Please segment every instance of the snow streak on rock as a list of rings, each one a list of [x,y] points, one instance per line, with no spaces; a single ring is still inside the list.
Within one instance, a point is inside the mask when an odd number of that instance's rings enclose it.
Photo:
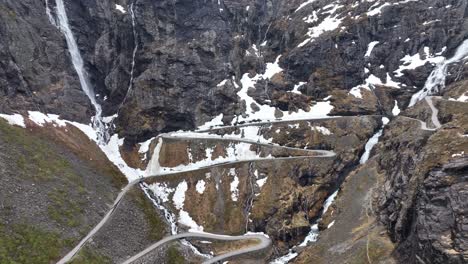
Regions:
[[[441,56],[437,56],[437,54],[431,54],[430,51],[429,47],[424,47],[423,50],[423,54],[415,53],[417,54],[411,55],[408,54],[400,60],[404,63],[400,65],[398,69],[394,71],[395,75],[395,76],[399,77],[403,76],[403,71],[408,70],[413,70],[426,64],[427,62],[432,63],[439,63],[443,62],[445,58]],[[421,54],[422,56],[424,58],[421,58]]]
[[[349,92],[349,93],[358,98],[362,99],[361,89],[365,89],[370,91],[370,90],[374,89],[374,87],[378,85],[381,86],[389,86],[390,82],[388,84],[381,81],[381,79],[376,76],[372,74],[370,74],[367,78],[363,84],[357,86],[352,88]]]
[[[365,57],[369,57],[371,55],[372,51],[377,44],[379,44],[379,41],[373,41],[369,43],[368,48],[366,52]]]
[[[228,174],[234,178],[230,185],[231,197],[232,201],[237,201],[239,196],[239,191],[238,187],[239,183],[239,178],[236,173],[235,168],[231,168]]]
[[[301,4],[295,11],[296,12],[300,10],[307,5],[308,5],[316,1],[317,0],[307,0],[307,1]]]
[[[123,6],[119,5],[120,4],[115,4],[115,6],[116,10],[117,10],[123,14],[127,13],[126,12],[126,11]]]
[[[343,6],[341,5],[335,4],[331,4],[322,8],[321,14],[328,14],[328,16],[324,17],[318,25],[309,28],[307,34],[307,38],[297,46],[300,48],[313,41],[325,32],[332,31],[339,28],[343,19],[344,18],[339,18],[341,14],[335,12]],[[327,10],[329,11],[322,11]]]

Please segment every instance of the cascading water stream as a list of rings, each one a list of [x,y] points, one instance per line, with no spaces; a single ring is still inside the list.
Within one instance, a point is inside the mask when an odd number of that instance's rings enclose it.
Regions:
[[[95,109],[96,114],[92,119],[93,126],[96,130],[99,144],[104,144],[109,137],[106,128],[102,120],[102,109],[101,105],[97,102],[94,90],[90,84],[87,74],[84,68],[84,63],[82,58],[76,41],[72,32],[70,28],[68,19],[65,7],[63,0],[56,0],[56,11],[57,19],[56,21],[60,29],[65,36],[68,48],[72,61],[72,63],[78,75],[82,90],[83,90],[90,100],[92,105]],[[48,14],[50,14],[50,9]]]
[[[128,96],[131,92],[133,87],[133,83],[135,64],[135,60],[136,54],[138,50],[138,44],[136,28],[135,14],[134,5],[135,2],[131,2],[129,10],[131,17],[132,24],[132,28],[134,43],[134,47],[132,57],[132,61],[131,65],[130,76],[129,85],[126,93],[124,98],[120,104],[120,105],[117,112],[117,115],[123,105],[126,101]]]
[[[323,205],[323,211],[322,211],[319,219],[312,225],[309,234],[305,238],[302,243],[299,244],[298,247],[306,247],[309,243],[318,241],[319,233],[318,223],[323,215],[325,214],[335,199],[339,191],[337,190],[327,198]],[[384,128],[390,121],[387,117],[382,117],[382,126],[367,142],[365,146],[365,151],[360,159],[360,164],[366,163],[369,158],[372,148],[377,144],[379,139],[383,132]],[[288,254],[282,256],[278,258],[273,260],[270,264],[287,264],[291,260],[299,256],[295,249],[296,246],[289,250]]]
[[[131,16],[132,25],[132,29],[134,42],[134,47],[132,56],[132,60],[130,72],[130,76],[129,85],[126,93],[122,101],[119,106],[116,114],[118,116],[121,109],[123,105],[126,101],[133,88],[134,71],[135,67],[135,59],[138,49],[138,44],[136,28],[136,21],[135,10],[134,5],[136,1],[135,1],[130,4],[129,12]],[[113,119],[110,125],[111,126],[113,126],[113,122],[115,120]]]
[[[408,107],[412,107],[414,105],[419,101],[423,99],[428,95],[432,95],[440,91],[445,88],[445,83],[449,64],[459,61],[468,55],[468,40],[465,40],[457,49],[453,57],[449,59],[444,61],[437,65],[428,78],[425,83],[424,88],[412,96],[410,103]]]
[[[130,6],[130,11],[132,22],[132,26],[134,42],[134,47],[132,60],[130,76],[130,80],[127,94],[131,91],[133,84],[133,77],[135,65],[135,59],[138,48],[138,43],[136,30],[135,25],[135,19],[134,4],[133,2]],[[124,99],[125,102],[127,95]]]
[[[51,10],[48,3],[48,0],[45,0],[46,9],[46,13],[51,24],[57,27],[57,23],[51,12]]]

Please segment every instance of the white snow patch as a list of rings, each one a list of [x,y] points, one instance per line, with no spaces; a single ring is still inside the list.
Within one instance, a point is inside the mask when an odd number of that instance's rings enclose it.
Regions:
[[[110,139],[108,143],[104,145],[99,143],[99,146],[106,155],[111,162],[114,163],[127,178],[130,181],[134,180],[143,176],[145,174],[142,170],[129,167],[122,157],[120,151],[120,146],[122,146],[124,142],[124,138],[119,138],[117,134],[114,134]],[[96,132],[93,130],[94,134]]]
[[[14,125],[19,126],[24,128],[26,127],[23,116],[19,114],[14,114],[10,115],[6,114],[0,114],[0,118],[2,118],[6,120],[10,125]]]
[[[434,23],[442,21],[439,19],[435,19],[437,20],[427,21],[426,21],[422,24],[425,25],[429,25],[433,23]]]
[[[302,47],[304,46],[318,37],[322,34],[326,32],[332,31],[339,28],[340,25],[342,21],[343,20],[338,18],[338,14],[334,16],[329,16],[325,18],[324,19],[321,23],[314,27],[309,28],[307,34],[305,34],[309,37],[307,38],[302,42],[298,45],[298,47]]]
[[[45,124],[47,123],[51,123],[55,127],[59,126],[60,127],[66,126],[66,121],[60,119],[58,115],[50,114],[44,114],[40,112],[34,111],[28,111],[28,118],[36,124],[41,127]]]
[[[369,57],[371,55],[372,51],[377,44],[379,44],[379,41],[373,41],[369,43],[368,46],[366,53],[365,52],[365,57]]]
[[[400,83],[393,81],[392,77],[391,77],[388,72],[386,75],[386,81],[385,85],[391,87],[400,88],[401,84],[402,83]]]
[[[294,86],[292,91],[290,92],[298,94],[302,94],[298,89],[302,86],[306,84],[308,82],[300,82]]]
[[[424,65],[428,62],[433,64],[435,63],[439,63],[444,62],[445,58],[441,56],[435,56],[431,54],[429,48],[424,46],[423,50],[425,59],[422,59],[420,54],[418,53],[417,53],[413,55],[405,55],[401,60],[404,64],[400,65],[398,69],[394,71],[396,77],[400,77],[403,76],[403,71],[406,70],[413,70]]]
[[[146,186],[163,202],[168,202],[169,200],[169,195],[174,192],[174,189],[172,188],[167,187],[167,184],[163,183],[156,183]]]
[[[467,97],[466,93],[462,95],[458,98],[455,100],[462,102],[468,102],[468,95]]]
[[[394,116],[398,116],[400,113],[401,112],[399,106],[398,108],[398,103],[395,99],[395,104],[392,110],[393,117]]]
[[[380,14],[381,14],[383,8],[392,5],[388,3],[384,3],[384,4],[371,10],[367,12],[367,16],[374,16]]]
[[[231,197],[232,201],[237,201],[239,196],[239,192],[238,187],[239,183],[239,179],[236,173],[235,168],[231,168],[229,174],[234,177],[234,178],[230,185]]]
[[[358,98],[361,98],[362,100],[362,95],[360,89],[365,89],[370,90],[374,88],[374,86],[379,85],[384,85],[381,80],[381,79],[372,74],[370,74],[365,81],[364,84],[362,84],[352,88],[349,92],[349,93]]]
[[[322,215],[326,213],[331,205],[334,201],[338,193],[338,190],[337,190],[329,196],[324,203],[323,208],[323,210]]]
[[[262,56],[261,55],[256,45],[254,43],[252,46],[252,50],[254,51],[254,55],[258,57]]]
[[[451,157],[460,157],[464,156],[465,152],[463,151],[459,153],[452,154]]]
[[[144,154],[145,156],[143,160],[146,160],[147,158],[147,153],[148,153],[151,142],[156,138],[154,137],[144,142],[138,144],[140,145],[138,152],[141,154]]]
[[[353,87],[349,92],[349,94],[353,95],[354,97],[362,99],[362,95],[360,90],[361,90],[362,87],[360,86],[356,86],[358,87]]]
[[[290,120],[298,120],[316,118],[327,118],[333,107],[330,102],[331,101],[317,102],[314,106],[313,104],[308,112],[301,109],[295,112],[282,111],[283,118],[275,118],[275,111],[281,111],[274,107],[264,104],[259,104],[247,93],[249,88],[254,88],[257,81],[264,79],[269,79],[278,73],[282,72],[283,70],[279,65],[279,60],[281,56],[278,56],[274,62],[266,64],[266,69],[264,74],[258,74],[253,77],[249,77],[249,73],[245,73],[240,80],[241,84],[241,88],[237,93],[240,100],[245,102],[246,107],[246,111],[244,115],[240,115],[233,119],[232,124],[240,122],[265,122],[279,120],[285,121]],[[222,126],[222,114],[197,129],[199,130],[206,130],[216,126]],[[253,108],[252,105],[257,106],[258,110]],[[234,80],[234,86],[238,87]]]
[[[262,188],[266,182],[268,178],[269,177],[264,177],[266,178],[258,179],[256,182],[260,189],[261,188]]]
[[[179,210],[183,209],[184,204],[185,200],[185,192],[187,191],[188,187],[187,183],[184,179],[184,181],[180,182],[177,187],[174,194],[172,199],[175,207]]]
[[[332,134],[330,130],[328,128],[321,126],[313,126],[312,129],[319,132],[324,135],[330,135]]]
[[[305,23],[309,23],[310,24],[315,22],[319,20],[318,15],[317,17],[317,12],[314,10],[311,15],[307,15],[309,16],[303,18],[303,20]]]
[[[189,227],[189,232],[203,232],[203,227],[198,225],[191,217],[188,212],[184,211],[185,210],[180,210],[179,215],[178,223],[182,224]]]
[[[241,90],[237,94],[241,100],[244,100],[247,108],[246,116],[238,116],[238,118],[233,120],[234,122],[258,120],[267,121],[271,121],[276,119],[274,115],[276,108],[266,105],[260,105],[256,103],[254,99],[247,94],[248,88],[253,88],[256,82],[261,79],[269,79],[278,73],[282,72],[283,70],[279,65],[280,56],[279,55],[273,63],[267,63],[265,74],[258,74],[252,78],[250,78],[248,73],[245,73],[242,77],[241,82],[242,86]],[[333,108],[329,102],[320,102],[310,108],[312,109],[308,112],[302,110],[290,113],[288,111],[284,111],[281,120],[304,119],[319,117],[327,117],[327,116]],[[260,110],[255,112],[250,105],[257,105]]]
[[[221,112],[221,114],[217,116],[213,119],[212,120],[207,122],[201,126],[198,127],[198,130],[204,130],[209,129],[213,127],[223,125],[222,118],[223,118],[223,114]]]
[[[203,180],[199,180],[196,185],[196,191],[201,194],[203,194],[205,190],[206,186],[205,188],[205,181]]]
[[[301,4],[295,11],[296,12],[298,11],[304,7],[316,1],[317,0],[307,0],[307,1]]]
[[[300,124],[298,123],[294,124],[288,124],[288,127],[292,129],[296,129],[300,127]]]
[[[127,13],[126,12],[125,8],[122,6],[118,4],[115,4],[115,8],[123,14]]]
[[[226,79],[222,81],[218,84],[217,83],[217,87],[220,87],[225,85],[227,81],[227,79]]]

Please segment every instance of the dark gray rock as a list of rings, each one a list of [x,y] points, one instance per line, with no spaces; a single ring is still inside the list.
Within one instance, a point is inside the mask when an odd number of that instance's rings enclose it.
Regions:
[[[425,263],[466,263],[468,260],[467,249],[468,251],[468,220],[466,219],[468,204],[468,195],[466,191],[468,180],[468,157],[455,159],[446,164],[441,168],[432,170],[424,181],[422,187],[419,191],[418,200],[414,212],[414,222],[410,227],[410,235],[404,243],[400,244],[399,248],[400,254],[409,259],[418,258],[422,259]]]

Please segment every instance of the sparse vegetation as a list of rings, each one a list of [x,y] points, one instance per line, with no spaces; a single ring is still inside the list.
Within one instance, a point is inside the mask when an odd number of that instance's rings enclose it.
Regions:
[[[103,264],[112,263],[111,259],[109,257],[101,255],[98,253],[88,248],[83,248],[79,253],[73,260],[70,264]]]
[[[48,193],[51,203],[48,208],[48,213],[51,219],[61,224],[71,227],[76,227],[80,225],[81,214],[85,213],[83,209],[84,205],[72,200],[67,197],[67,193],[63,190],[58,190],[56,189]]]
[[[167,251],[166,254],[166,260],[168,264],[182,264],[186,263],[184,256],[183,256],[175,246],[170,246]]]
[[[51,180],[58,176],[62,177],[75,182],[81,180],[73,171],[69,162],[61,156],[55,152],[48,142],[22,128],[12,126],[0,119],[0,134],[3,140],[19,147],[11,149],[11,158],[16,161],[19,173],[25,178],[38,182]]]
[[[130,192],[130,194],[135,200],[138,205],[142,210],[145,215],[145,219],[147,220],[150,227],[150,231],[148,234],[148,239],[155,241],[160,240],[165,234],[165,227],[166,225],[156,212],[156,211],[150,200],[145,197],[143,192],[139,190],[135,189]]]
[[[0,223],[0,263],[5,264],[30,263],[39,264],[47,264],[59,258],[61,248],[70,244],[70,242],[61,240],[56,233],[48,232],[44,231],[32,226],[21,224],[10,225],[7,227]]]
[[[353,257],[350,263],[353,264],[367,264],[370,260],[372,264],[373,263],[383,259],[388,256],[389,251],[382,246],[378,241],[372,241],[371,239],[368,249],[367,248],[365,244],[363,244],[359,249],[358,248],[356,253]]]

